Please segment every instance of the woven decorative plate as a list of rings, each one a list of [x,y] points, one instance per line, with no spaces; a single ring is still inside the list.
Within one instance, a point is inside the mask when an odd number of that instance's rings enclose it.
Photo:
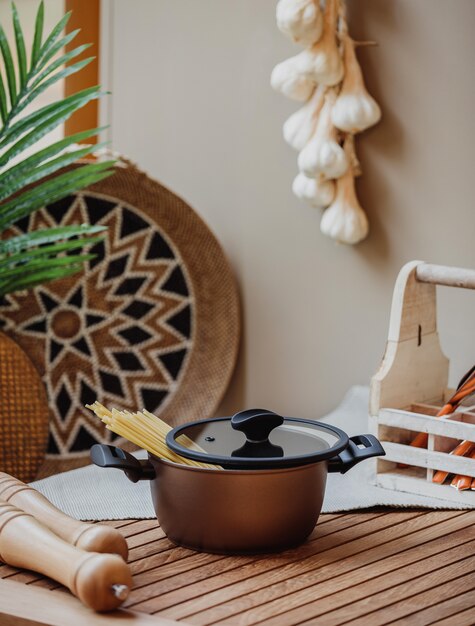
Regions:
[[[173,424],[210,416],[217,406],[228,384],[236,359],[240,331],[238,296],[234,278],[219,243],[202,220],[184,201],[131,165],[120,165],[114,175],[85,191],[43,209],[15,227],[17,232],[74,223],[102,224],[108,227],[105,240],[91,248],[97,255],[82,274],[43,285],[31,291],[7,296],[0,307],[3,330],[17,341],[32,359],[46,386],[51,412],[48,451],[48,473],[87,463],[89,447],[96,442],[110,443],[115,438],[84,405],[97,399],[109,407],[132,410],[144,407]]]
[[[20,347],[11,339],[0,331],[0,470],[8,473],[24,481],[32,481],[45,457],[47,447],[49,410],[44,386],[38,373],[31,361]]]

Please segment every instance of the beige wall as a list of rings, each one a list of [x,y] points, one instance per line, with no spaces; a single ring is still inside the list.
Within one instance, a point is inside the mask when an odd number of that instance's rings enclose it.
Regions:
[[[350,31],[355,38],[379,40],[379,48],[364,49],[360,55],[369,88],[383,108],[383,122],[357,140],[365,175],[358,183],[358,193],[371,221],[371,237],[358,247],[337,246],[319,233],[320,212],[300,203],[289,191],[296,169],[296,154],[281,140],[281,124],[297,106],[270,90],[269,77],[273,64],[298,51],[275,29],[275,0],[114,0],[109,7],[111,73],[106,78],[113,91],[111,121],[113,145],[172,189],[186,198],[207,221],[226,249],[241,284],[244,314],[244,341],[238,371],[221,411],[256,405],[313,418],[333,407],[352,383],[367,384],[381,357],[386,337],[392,289],[399,268],[408,260],[418,258],[437,263],[475,267],[474,159],[475,63],[475,4],[474,0],[349,0]],[[444,349],[453,360],[452,381],[474,362],[475,349],[475,294],[440,288],[440,322]]]

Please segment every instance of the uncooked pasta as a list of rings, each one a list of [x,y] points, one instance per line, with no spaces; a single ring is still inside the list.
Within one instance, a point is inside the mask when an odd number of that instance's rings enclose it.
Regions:
[[[120,411],[116,409],[109,410],[97,401],[90,405],[85,406],[91,410],[101,419],[108,429],[147,451],[157,457],[180,464],[204,468],[216,469],[218,466],[195,461],[181,456],[172,451],[166,444],[166,435],[172,429],[168,424],[153,414],[145,410],[132,413],[128,411]],[[193,441],[184,435],[177,438],[181,444],[187,448],[202,451]]]

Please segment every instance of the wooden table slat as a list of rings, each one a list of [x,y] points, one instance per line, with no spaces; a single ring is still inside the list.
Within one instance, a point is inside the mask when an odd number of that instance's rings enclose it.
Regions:
[[[144,531],[137,534],[129,535],[127,538],[127,542],[130,551],[134,548],[142,546],[148,543],[154,542],[155,543],[159,541],[164,539],[167,541],[165,534],[161,528],[156,523],[155,527],[149,529]]]
[[[404,522],[405,516],[395,512],[391,517],[382,515],[325,537],[319,537],[295,550],[272,557],[265,558],[227,573],[208,579],[197,585],[190,585],[170,593],[163,593],[153,601],[163,615],[172,616],[176,619],[181,619],[233,598],[240,598],[245,594],[293,576],[307,572],[360,551],[369,549],[375,543],[382,543],[402,534],[398,525]],[[408,523],[424,519],[425,513],[413,512]],[[142,610],[145,603],[134,605]]]
[[[472,626],[475,622],[475,511],[388,510],[388,509],[324,515],[307,542],[298,548],[277,554],[231,556],[202,553],[175,546],[164,535],[156,520],[115,520],[109,523],[121,531],[128,541],[134,586],[127,603],[127,609],[96,617],[56,582],[36,573],[0,564],[0,597],[0,623],[10,626],[37,624],[59,626],[81,624],[172,624],[199,626],[332,626],[376,626],[390,624],[394,626]],[[15,607],[5,588],[8,584],[25,606]],[[33,602],[38,602],[38,611],[25,608]],[[42,610],[43,598],[47,599],[49,609]]]
[[[126,538],[129,548],[129,561],[133,573],[138,564],[142,564],[144,560],[138,550],[152,552],[148,544],[153,544],[153,549],[156,553],[149,558],[161,558],[162,562],[176,562],[181,552],[185,551],[194,558],[194,563],[189,565],[188,569],[198,567],[204,555],[176,546],[166,538],[156,519],[152,520],[142,520],[129,522],[126,527],[119,529]],[[19,572],[15,568],[11,568],[11,580],[43,587],[49,589],[57,589],[61,587],[58,583],[37,573],[26,570]],[[162,570],[153,580],[160,580],[166,577],[166,570]],[[333,515],[327,522],[342,517],[342,515]],[[346,518],[342,526],[347,525],[352,521]],[[336,532],[337,528],[332,528],[330,532]],[[206,555],[206,557],[216,557],[216,555]],[[179,569],[185,571],[184,567]],[[197,559],[198,554],[201,559]],[[224,558],[221,554],[220,558]]]
[[[448,612],[448,616],[431,622],[431,626],[454,626],[454,613],[456,613],[456,626],[473,626],[475,623],[475,610],[472,592],[467,592],[467,593],[447,601],[446,604],[451,603],[451,607]],[[424,623],[424,616],[417,618],[417,613],[413,613],[404,624],[412,621],[413,626],[419,626]],[[447,607],[440,607],[440,605],[433,605],[438,608],[437,613],[437,618],[440,617],[440,613],[447,613]],[[419,619],[419,623],[414,622],[414,618]],[[462,607],[468,605],[464,611]],[[455,606],[455,611],[450,610]],[[402,626],[401,621],[398,626]]]
[[[244,555],[241,557],[229,557],[225,555],[219,555],[203,553],[198,553],[190,550],[190,560],[188,569],[192,569],[212,563],[219,559],[227,559],[227,563],[221,563],[221,567],[228,569],[232,569],[245,564],[257,562],[255,560],[268,558],[268,556],[262,556]],[[375,514],[363,515],[357,518],[350,516],[346,516],[344,520],[333,521],[332,526],[320,525],[318,537],[322,537],[337,532],[342,529],[346,528],[379,516],[381,513]],[[165,572],[168,572],[168,576],[172,577],[184,571],[182,565],[177,568],[174,565],[167,568],[160,566],[161,573],[160,580],[165,578]],[[145,578],[147,582],[140,583],[136,586],[142,586],[155,581],[152,570]],[[316,538],[317,534],[313,533],[309,540],[311,541]],[[179,582],[180,587],[185,585],[183,577]],[[228,568],[228,563],[233,567]],[[179,550],[178,547],[173,550]]]
[[[138,534],[148,530],[152,530],[158,527],[158,523],[156,519],[152,520],[143,520],[135,521],[132,523],[127,524],[127,526],[123,527],[119,527],[118,529],[126,538],[131,537]]]
[[[408,607],[413,605],[412,597],[416,595],[421,596],[424,591],[439,592],[437,600],[443,597],[444,588],[448,594],[460,593],[464,588],[457,590],[458,585],[451,583],[464,576],[464,571],[472,571],[475,567],[475,556],[467,556],[460,560],[460,550],[456,561],[432,570],[425,570],[424,566],[412,565],[413,571],[407,575],[407,580],[398,583],[399,577],[393,575],[393,584],[388,586],[380,592],[373,594],[371,589],[369,594],[359,600],[345,606],[340,609],[325,612],[325,626],[337,626],[351,620],[352,625],[373,624],[383,624],[393,620],[398,617],[408,615],[411,611]],[[314,623],[313,619],[301,622],[301,626],[309,626]],[[417,605],[417,610],[421,606],[420,601]]]
[[[391,587],[400,577],[403,581],[413,574],[414,565],[424,562],[424,567],[436,566],[439,558],[448,563],[467,553],[467,545],[471,539],[464,537],[465,528],[447,535],[419,545],[417,536],[413,546],[409,549],[405,546],[399,547],[399,539],[384,546],[389,549],[384,553],[388,557],[374,561],[378,556],[379,547],[338,562],[325,568],[323,575],[319,569],[305,576],[291,579],[287,585],[283,583],[261,590],[261,598],[258,590],[246,598],[245,607],[229,607],[229,619],[223,619],[219,624],[228,624],[233,622],[232,611],[239,613],[239,622],[241,626],[261,622],[267,626],[294,624],[304,619],[314,619],[326,612],[354,602],[368,594],[370,589],[372,593]],[[206,614],[202,613],[200,617],[200,623],[206,623]],[[260,599],[265,600],[265,604],[257,604]],[[471,535],[475,541],[475,528]],[[452,554],[451,548],[455,548],[455,554]],[[266,602],[268,597],[275,598]]]
[[[184,626],[183,623],[178,624],[165,618],[129,611],[119,610],[108,613],[96,613],[84,606],[69,593],[50,592],[44,589],[28,587],[8,580],[0,580],[0,626],[165,626]]]
[[[175,576],[214,564],[224,572],[227,564],[221,562],[226,558],[221,555],[211,555],[203,553],[195,553],[184,558],[172,560],[163,563],[163,565],[149,569],[141,573],[134,575],[134,588],[138,589],[147,585]],[[172,557],[175,551],[170,551]],[[164,556],[162,554],[155,556]]]
[[[150,518],[152,519],[140,520],[133,519],[117,520],[110,520],[97,522],[97,523],[106,524],[118,529],[121,529],[121,533],[125,527],[135,524],[144,522],[144,521],[156,523],[156,518]]]
[[[183,564],[166,566],[163,573],[168,573],[166,581],[162,575],[160,583],[154,582],[150,583],[151,586],[143,591],[139,590],[134,594],[134,602],[146,600],[156,593],[162,595],[166,592],[182,588],[187,584],[197,583],[216,575],[220,575],[227,571],[253,564],[260,560],[269,560],[270,556],[253,556],[251,555],[235,557],[221,556],[219,566],[216,566],[216,555],[205,555],[199,559],[190,556],[192,560],[188,568],[189,574],[183,575]],[[337,524],[346,526],[356,521],[352,519],[347,519],[344,523],[337,520],[331,525],[322,525],[319,531],[321,536],[332,534],[338,531]],[[361,516],[360,520],[362,523],[365,519],[375,517],[375,514]],[[284,558],[287,553],[282,553],[277,557]],[[292,554],[296,551],[292,549]]]
[[[161,553],[167,550],[174,549],[176,547],[167,537],[154,541],[150,541],[138,546],[133,547],[129,549],[129,554],[128,563],[132,563],[140,560],[147,556],[150,556]]]
[[[395,622],[402,626],[406,626],[413,615],[412,623],[418,626],[429,624],[437,617],[444,617],[455,614],[459,608],[464,609],[474,605],[475,597],[475,580],[473,576],[469,580],[459,570],[459,576],[450,577],[446,582],[441,582],[440,572],[431,573],[420,579],[421,584],[413,587],[414,594],[390,605],[387,604],[376,612],[371,612],[357,619],[351,614],[346,621],[351,621],[352,626],[381,626]],[[423,581],[430,578],[437,586],[421,592],[424,587]],[[427,609],[419,610],[423,607],[430,605]],[[338,621],[339,626],[346,622]],[[456,626],[456,621],[454,617],[454,626]],[[441,598],[447,599],[440,602]],[[444,604],[446,611],[444,615]]]

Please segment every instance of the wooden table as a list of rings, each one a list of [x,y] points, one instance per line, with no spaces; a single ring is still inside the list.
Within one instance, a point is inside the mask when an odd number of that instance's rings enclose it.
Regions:
[[[225,626],[258,624],[264,626],[319,625],[328,626],[346,624],[353,626],[402,625],[472,626],[475,622],[475,511],[374,510],[343,514],[323,515],[308,542],[296,549],[273,555],[227,557],[196,552],[175,546],[166,538],[155,520],[109,522],[127,537],[130,549],[130,563],[134,577],[134,588],[123,610],[100,616],[85,608],[65,590],[50,580],[30,572],[16,570],[5,565],[0,567],[0,620],[2,626],[36,624],[67,626],[181,624]]]

